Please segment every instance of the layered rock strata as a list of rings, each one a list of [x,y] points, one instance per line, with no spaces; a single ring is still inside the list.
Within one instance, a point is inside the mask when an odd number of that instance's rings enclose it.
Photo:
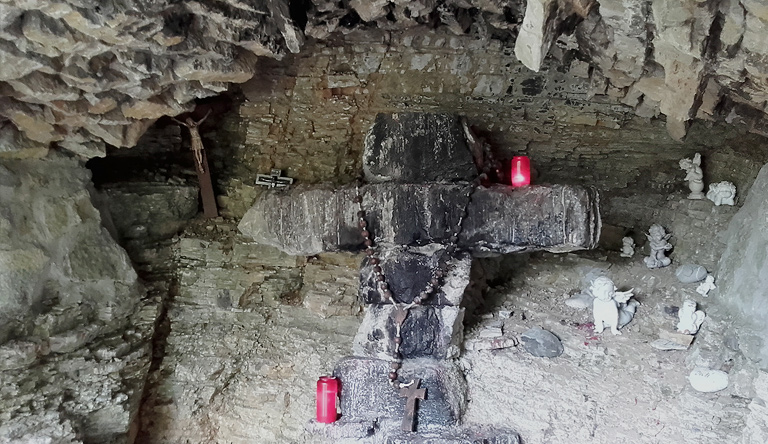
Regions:
[[[151,341],[160,301],[146,295],[126,254],[102,225],[109,225],[108,212],[100,213],[91,202],[97,192],[88,189],[89,173],[74,160],[52,155],[43,160],[7,160],[0,163],[0,317],[0,442],[95,442],[128,443],[135,437],[138,413],[151,357]]]

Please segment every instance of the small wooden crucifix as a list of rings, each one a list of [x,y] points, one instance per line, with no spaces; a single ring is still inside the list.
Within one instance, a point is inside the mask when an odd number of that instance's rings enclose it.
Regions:
[[[187,117],[184,122],[171,118],[176,122],[188,128],[190,133],[191,147],[195,160],[195,166],[198,178],[201,198],[203,206],[203,213],[206,218],[216,218],[218,214],[207,158],[201,138],[198,129],[199,125],[207,119],[211,112],[210,109],[207,114],[200,120],[196,122],[190,117]]]
[[[294,178],[282,177],[282,170],[278,169],[272,169],[269,175],[257,174],[257,178],[255,184],[260,185],[266,186],[270,188],[285,188],[292,184],[294,180]]]
[[[424,400],[426,396],[426,388],[418,388],[418,387],[422,379],[415,379],[406,387],[400,387],[400,397],[407,398],[405,409],[405,415],[402,423],[401,430],[406,431],[414,431],[414,424],[416,416],[416,400],[419,399]]]

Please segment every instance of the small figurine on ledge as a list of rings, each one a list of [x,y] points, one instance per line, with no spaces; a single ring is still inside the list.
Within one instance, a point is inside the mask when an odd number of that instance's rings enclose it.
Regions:
[[[735,205],[736,188],[734,184],[727,181],[723,181],[718,183],[710,184],[706,197],[713,202],[716,206],[725,205]]]
[[[621,257],[632,258],[635,253],[635,249],[634,251],[635,243],[631,237],[627,236],[622,239],[623,244],[620,255]]]
[[[611,331],[614,335],[621,335],[620,329],[630,322],[634,316],[636,309],[639,304],[636,300],[629,300],[633,295],[633,289],[626,291],[617,291],[613,281],[605,276],[602,276],[595,279],[590,286],[590,293],[595,297],[593,304],[594,329],[595,333],[602,333],[605,327],[610,327]]]
[[[677,331],[684,334],[695,335],[698,331],[705,318],[705,313],[701,310],[696,310],[697,305],[695,301],[689,300],[685,300],[678,313],[679,319],[677,326]]]
[[[649,229],[649,233],[646,234],[650,244],[650,256],[643,259],[646,265],[650,269],[665,267],[671,264],[671,259],[665,256],[665,252],[672,249],[672,245],[667,241],[671,237],[671,233],[667,234],[662,226],[658,224],[653,224]]]
[[[688,186],[691,192],[688,196],[688,199],[692,199],[697,200],[706,198],[703,192],[704,188],[703,177],[703,172],[701,168],[701,157],[699,153],[696,153],[692,159],[680,159],[679,164],[680,168],[688,172],[685,178],[688,182]]]
[[[714,283],[714,278],[710,273],[701,284],[696,288],[696,292],[700,294],[705,297],[707,297],[709,292],[717,288]]]

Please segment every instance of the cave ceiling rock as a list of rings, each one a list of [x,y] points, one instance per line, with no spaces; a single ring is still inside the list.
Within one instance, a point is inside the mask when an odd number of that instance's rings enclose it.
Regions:
[[[39,145],[52,143],[83,157],[104,156],[105,143],[119,147],[133,147],[146,129],[160,116],[175,115],[194,109],[194,99],[216,95],[227,89],[228,84],[245,82],[252,77],[257,56],[280,58],[287,52],[298,52],[303,42],[303,33],[294,25],[290,15],[288,2],[279,0],[197,2],[130,0],[99,1],[93,0],[0,0],[0,128],[2,132],[0,152],[39,150]],[[9,122],[26,137],[20,137],[7,128]]]
[[[299,52],[306,36],[321,39],[354,31],[401,31],[417,27],[443,29],[456,34],[484,40],[495,38],[515,47],[515,55],[534,72],[548,66],[547,56],[575,74],[590,78],[591,96],[600,95],[629,106],[641,117],[666,116],[669,131],[673,138],[682,139],[691,120],[697,118],[744,124],[748,130],[768,136],[768,4],[763,0],[465,0],[311,0],[293,3],[286,0],[222,0],[214,2],[162,0],[0,0],[0,130],[5,132],[0,153],[27,148],[39,153],[40,144],[54,144],[83,156],[103,155],[105,143],[120,147],[134,146],[145,129],[160,117],[193,110],[194,100],[220,94],[232,83],[243,83],[252,77],[258,57],[281,58],[286,52]],[[6,128],[10,123],[25,136],[19,137]]]

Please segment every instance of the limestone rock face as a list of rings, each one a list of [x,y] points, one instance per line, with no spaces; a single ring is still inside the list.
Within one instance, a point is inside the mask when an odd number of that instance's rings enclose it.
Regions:
[[[727,246],[720,260],[717,273],[718,298],[735,312],[741,322],[741,333],[740,348],[745,355],[758,362],[763,369],[768,368],[768,343],[765,339],[768,332],[768,301],[765,296],[768,283],[768,222],[765,217],[768,212],[768,164],[762,168],[749,193],[742,208],[733,217],[727,229]]]
[[[60,0],[54,1],[0,2],[0,94],[3,98],[0,108],[0,121],[9,120],[29,138],[40,143],[61,142],[63,147],[86,157],[103,154],[103,145],[100,151],[83,153],[71,148],[87,143],[133,146],[145,129],[161,116],[179,114],[193,108],[192,100],[218,94],[225,90],[228,82],[237,83],[251,79],[256,56],[280,57],[287,51],[297,52],[303,41],[303,34],[293,25],[286,2],[274,0],[247,3],[232,1],[210,3],[163,1],[144,2],[118,1],[108,3]]]
[[[593,189],[557,185],[553,186],[536,186],[514,189],[504,186],[478,189],[471,197],[458,245],[479,252],[511,252],[531,250],[567,251],[592,248],[599,236],[600,224],[597,195]],[[287,191],[264,194],[244,216],[238,227],[242,233],[260,243],[273,246],[293,255],[309,255],[342,249],[361,249],[363,240],[357,225],[357,209],[352,200],[356,192],[352,187],[333,190],[326,187],[297,187]],[[378,184],[361,187],[370,230],[377,243],[391,245],[421,245],[436,242],[446,242],[452,233],[467,202],[468,185],[434,184],[419,185],[407,184]]]
[[[138,286],[137,277],[127,256],[101,225],[101,216],[92,204],[85,183],[90,179],[87,170],[77,166],[76,162],[62,160],[21,160],[5,162],[0,168],[0,198],[3,210],[0,216],[0,322],[0,344],[14,337],[38,336],[51,337],[83,325],[83,321],[120,319],[133,312],[137,303]]]
[[[125,252],[102,226],[102,217],[93,204],[87,186],[90,174],[74,160],[50,156],[45,159],[16,159],[0,161],[0,442],[103,442],[126,443],[130,440],[132,423],[136,419],[151,356],[149,346],[158,310],[157,301],[147,298]]]

